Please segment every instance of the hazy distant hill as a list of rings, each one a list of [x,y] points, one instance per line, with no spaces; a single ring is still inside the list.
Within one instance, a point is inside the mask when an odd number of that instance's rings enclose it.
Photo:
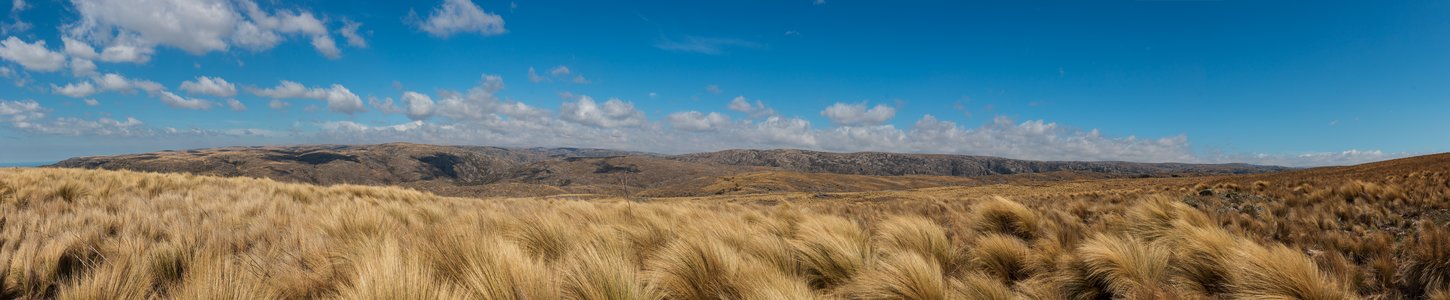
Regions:
[[[1242,174],[1281,171],[1289,168],[1240,164],[1200,164],[1062,161],[1034,161],[985,156],[887,153],[879,152],[837,153],[787,149],[774,150],[729,150],[714,152],[680,155],[673,158],[678,160],[740,166],[756,166],[780,168],[791,171],[882,176],[917,175],[964,176],[1002,175],[1070,171],[1115,174],[1137,174],[1150,175],[1173,174]]]
[[[771,191],[861,191],[999,182],[1006,176],[1025,174],[1052,174],[1030,178],[1074,179],[1078,178],[1151,177],[1276,172],[1287,168],[1238,164],[1225,165],[1034,161],[978,156],[882,153],[835,153],[799,150],[735,150],[679,155],[669,155],[600,149],[558,148],[511,148],[468,146],[445,146],[399,143],[358,146],[328,145],[217,148],[124,155],[73,158],[56,163],[53,167],[112,169],[270,178],[283,181],[328,184],[402,185],[449,195],[535,195],[589,193],[673,196]],[[981,176],[997,176],[984,182]]]

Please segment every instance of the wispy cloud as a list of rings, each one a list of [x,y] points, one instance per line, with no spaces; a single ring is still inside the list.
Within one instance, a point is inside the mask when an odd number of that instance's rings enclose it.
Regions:
[[[655,47],[663,50],[675,52],[697,53],[701,54],[716,55],[725,54],[727,49],[734,48],[741,48],[758,49],[766,47],[762,44],[742,39],[730,38],[706,37],[687,36],[681,39],[662,39],[655,44]]]

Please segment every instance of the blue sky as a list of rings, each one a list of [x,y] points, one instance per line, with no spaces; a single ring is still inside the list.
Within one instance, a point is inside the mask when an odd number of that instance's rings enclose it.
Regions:
[[[707,1],[267,1],[13,0],[0,28],[0,162],[50,161],[69,157],[217,146],[327,143],[358,144],[400,141],[445,144],[594,147],[674,153],[741,148],[796,148],[835,151],[879,151],[992,155],[1026,159],[1235,162],[1304,166],[1348,164],[1449,150],[1450,74],[1450,3],[1436,1],[1374,2],[1157,1]]]

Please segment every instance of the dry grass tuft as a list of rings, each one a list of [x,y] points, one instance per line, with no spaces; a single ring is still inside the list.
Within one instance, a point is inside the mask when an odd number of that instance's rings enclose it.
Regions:
[[[955,283],[956,298],[963,299],[1002,300],[1016,299],[1017,297],[1013,291],[999,280],[980,273],[969,273],[960,281]]]
[[[1419,224],[1419,230],[1414,242],[1402,251],[1407,254],[1408,258],[1399,270],[1398,275],[1402,289],[1411,296],[1425,295],[1430,291],[1445,291],[1450,290],[1450,231],[1436,224],[1426,222]]]
[[[1089,240],[1077,250],[1087,276],[1086,280],[1097,286],[1101,287],[1114,298],[1156,299],[1167,298],[1175,294],[1164,280],[1169,279],[1171,254],[1168,250],[1150,244],[1132,237],[1100,235]]]
[[[635,265],[624,251],[608,249],[584,249],[579,255],[571,257],[565,264],[567,268],[563,277],[562,292],[563,299],[590,300],[654,299],[659,298],[644,282],[638,273]]]
[[[1237,255],[1233,261],[1229,262],[1229,289],[1234,297],[1242,299],[1300,299],[1309,300],[1348,299],[1355,298],[1344,286],[1322,273],[1311,259],[1297,251],[1279,245],[1267,247],[1249,244],[1240,244]]]
[[[990,234],[977,239],[976,243],[971,247],[968,253],[969,260],[974,268],[1005,283],[1009,283],[1023,279],[1029,276],[1027,267],[1028,261],[1029,249],[1026,243],[1016,237],[1000,234]]]
[[[829,288],[848,282],[853,276],[871,263],[875,255],[866,235],[854,222],[838,217],[824,217],[803,222],[797,234],[796,256],[802,263],[813,286],[820,288]]]
[[[937,263],[912,252],[904,252],[881,259],[873,268],[862,272],[848,284],[836,291],[845,298],[856,299],[947,299],[949,290],[940,267]]]
[[[1036,212],[1029,209],[1021,204],[1002,197],[994,197],[973,207],[971,219],[973,229],[982,233],[1000,233],[1015,236],[1024,240],[1032,240],[1041,235],[1042,219]]]
[[[889,250],[913,252],[932,260],[950,273],[961,267],[960,258],[943,229],[928,219],[915,216],[902,216],[888,219],[877,226],[879,239],[883,250]]]
[[[743,262],[740,257],[726,246],[717,242],[708,240],[690,240],[682,239],[675,242],[660,251],[657,258],[651,262],[652,282],[666,297],[676,299],[740,299],[743,293],[738,285]]]

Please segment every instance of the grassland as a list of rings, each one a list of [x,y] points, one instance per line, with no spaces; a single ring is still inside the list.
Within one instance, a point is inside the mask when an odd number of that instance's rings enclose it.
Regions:
[[[1450,172],[1450,157],[1441,156],[1358,167],[1255,176],[1095,180],[1029,185],[996,185],[862,193],[798,193],[686,198],[453,198],[397,188],[338,185],[325,187],[243,178],[64,169],[3,169],[0,178],[0,298],[123,299],[165,298],[186,299],[971,299],[1299,299],[1409,298],[1450,299]]]

